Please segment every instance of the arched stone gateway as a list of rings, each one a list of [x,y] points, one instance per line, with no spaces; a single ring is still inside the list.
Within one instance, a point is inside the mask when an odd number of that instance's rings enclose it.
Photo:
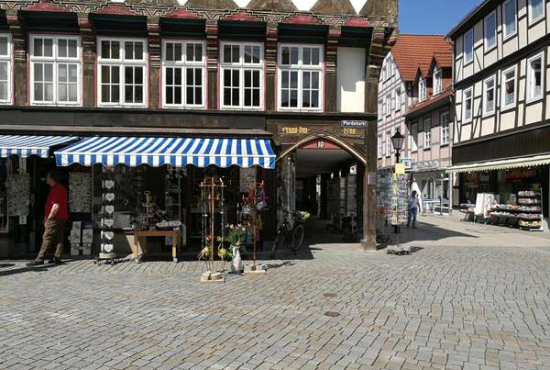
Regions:
[[[277,162],[284,158],[294,151],[303,147],[310,143],[312,143],[321,140],[325,140],[333,143],[340,148],[348,152],[364,165],[366,164],[366,156],[352,145],[341,138],[332,134],[324,132],[318,132],[304,138],[282,151],[277,159]]]

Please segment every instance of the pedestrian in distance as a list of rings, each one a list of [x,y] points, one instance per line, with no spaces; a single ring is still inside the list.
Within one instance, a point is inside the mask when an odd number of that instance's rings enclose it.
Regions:
[[[34,266],[44,264],[44,259],[45,255],[49,249],[55,246],[55,253],[51,263],[60,264],[64,246],[65,228],[66,222],[68,218],[67,191],[65,187],[60,182],[60,175],[58,171],[52,170],[46,175],[46,181],[50,188],[45,207],[45,213],[43,242],[38,255],[36,259],[28,263],[27,266]]]
[[[420,206],[420,204],[418,196],[416,191],[413,191],[411,195],[408,198],[408,216],[407,227],[409,227],[412,220],[412,225],[413,229],[416,229],[416,223],[418,210]]]

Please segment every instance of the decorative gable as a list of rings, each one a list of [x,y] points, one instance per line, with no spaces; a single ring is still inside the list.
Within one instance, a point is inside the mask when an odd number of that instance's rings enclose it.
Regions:
[[[353,6],[349,0],[318,0],[315,4],[311,9],[312,12],[320,14],[334,15],[338,15],[351,14],[355,16],[356,12]]]
[[[279,11],[286,12],[292,12],[297,11],[297,7],[295,5],[292,0],[251,0],[247,7],[248,9],[255,10]]]

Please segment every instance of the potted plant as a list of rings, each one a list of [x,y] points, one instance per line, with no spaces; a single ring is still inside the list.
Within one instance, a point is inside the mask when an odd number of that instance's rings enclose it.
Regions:
[[[243,265],[240,253],[240,249],[244,242],[246,237],[246,229],[242,224],[235,225],[231,224],[226,226],[226,230],[225,241],[229,243],[231,248],[232,254],[231,272],[236,273],[241,273],[243,270]]]

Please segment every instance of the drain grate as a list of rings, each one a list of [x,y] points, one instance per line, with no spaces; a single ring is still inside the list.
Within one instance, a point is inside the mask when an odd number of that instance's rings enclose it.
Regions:
[[[340,316],[340,313],[332,311],[325,312],[325,316],[334,318]]]

